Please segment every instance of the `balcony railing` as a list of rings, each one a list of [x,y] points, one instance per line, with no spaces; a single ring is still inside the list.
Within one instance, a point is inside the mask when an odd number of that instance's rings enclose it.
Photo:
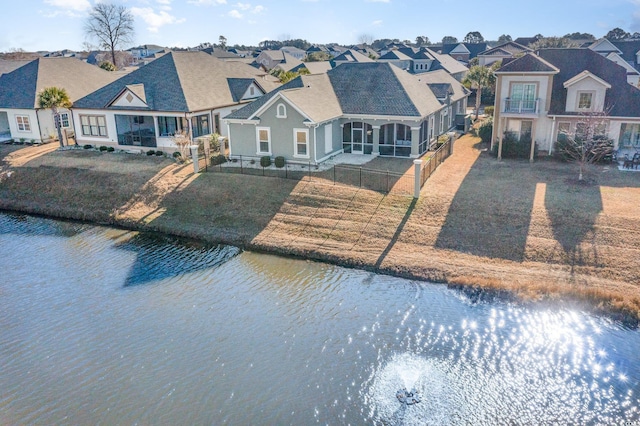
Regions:
[[[528,100],[516,100],[509,98],[504,98],[504,113],[527,114],[537,114],[539,111],[539,103],[540,99]]]

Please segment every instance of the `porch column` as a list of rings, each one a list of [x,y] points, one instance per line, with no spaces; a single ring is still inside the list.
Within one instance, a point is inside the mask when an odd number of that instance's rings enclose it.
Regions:
[[[498,148],[497,159],[500,160],[502,159],[503,135],[502,126],[502,121],[505,120],[501,118],[501,120],[498,124],[498,131],[497,135],[498,141]]]
[[[373,146],[372,155],[377,156],[379,155],[379,136],[380,126],[372,126],[373,132]]]
[[[420,130],[421,129],[418,125],[418,127],[411,127],[411,158],[417,158],[420,156],[419,153],[419,146],[420,140],[419,142]]]
[[[532,163],[534,162],[535,144],[535,127],[536,126],[532,125],[531,134],[531,141],[530,158],[530,162]]]

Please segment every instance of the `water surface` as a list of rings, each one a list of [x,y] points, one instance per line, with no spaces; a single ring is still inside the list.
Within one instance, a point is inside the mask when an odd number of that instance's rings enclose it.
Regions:
[[[0,424],[408,424],[616,424],[640,419],[640,333],[602,318],[568,310],[524,308],[501,303],[475,304],[443,286],[395,278],[318,263],[244,252],[232,247],[202,245],[126,231],[0,213]],[[401,387],[414,388],[422,395],[422,403],[405,408],[394,396]]]

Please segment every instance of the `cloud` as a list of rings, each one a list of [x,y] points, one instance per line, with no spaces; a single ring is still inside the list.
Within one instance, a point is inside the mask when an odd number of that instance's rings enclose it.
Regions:
[[[50,5],[56,7],[63,9],[67,11],[82,12],[91,8],[91,3],[87,0],[45,0],[45,3]]]
[[[383,24],[383,20],[376,20],[371,23],[372,26],[381,26]]]
[[[227,0],[188,0],[187,3],[197,5],[195,6],[208,5],[220,5],[227,4]]]
[[[390,0],[365,0],[366,2],[375,3],[390,3]]]
[[[166,11],[162,10],[157,13],[151,8],[145,8],[131,7],[131,13],[135,16],[142,18],[144,22],[148,25],[147,29],[151,32],[157,32],[163,26],[171,24],[177,24],[185,22],[186,18],[178,18],[170,14]]]
[[[238,19],[242,19],[243,17],[243,15],[237,10],[234,9],[228,12],[228,16],[234,18]]]
[[[236,6],[237,7],[242,10],[247,10],[251,8],[251,4],[237,3]]]
[[[267,9],[265,7],[261,5],[256,5],[258,6],[255,6],[251,12],[251,13],[256,14],[258,14],[262,12]]]

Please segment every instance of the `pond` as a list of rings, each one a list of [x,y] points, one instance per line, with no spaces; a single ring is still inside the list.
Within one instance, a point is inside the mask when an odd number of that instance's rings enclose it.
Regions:
[[[234,247],[205,245],[153,235],[18,215],[0,214],[0,366],[0,423],[5,424],[390,424],[614,424],[640,420],[640,332],[578,311],[516,306],[504,303],[473,303],[462,294],[440,285],[418,282],[308,261],[244,252]],[[404,387],[420,394],[420,403],[402,405],[395,394]]]

